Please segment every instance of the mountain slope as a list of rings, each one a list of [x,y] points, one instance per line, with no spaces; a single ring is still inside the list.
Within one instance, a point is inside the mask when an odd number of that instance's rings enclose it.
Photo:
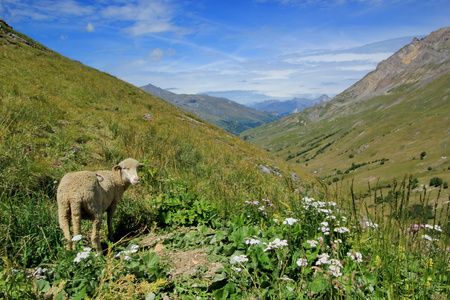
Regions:
[[[43,189],[50,195],[56,191],[53,182],[58,180],[65,172],[82,169],[108,169],[125,157],[133,157],[147,164],[147,181],[133,191],[138,191],[153,184],[156,191],[163,186],[168,188],[182,182],[195,189],[202,190],[206,198],[216,200],[220,203],[237,199],[265,182],[267,175],[258,171],[258,164],[276,164],[282,170],[288,170],[286,165],[261,149],[249,144],[217,127],[179,109],[164,100],[151,95],[134,86],[109,75],[62,56],[48,49],[0,22],[0,115],[0,194],[7,195],[37,191]],[[262,194],[270,193],[268,188]]]
[[[204,95],[176,94],[159,88],[150,84],[140,88],[146,91],[153,95],[160,97],[182,109],[218,126],[234,134],[238,134],[247,129],[256,127],[273,121],[279,118],[278,114],[263,112],[253,109],[224,98],[220,98]]]
[[[275,100],[267,100],[262,102],[252,103],[248,105],[251,108],[261,111],[270,112],[274,112],[279,113],[282,117],[290,114],[299,112],[305,109],[325,102],[331,100],[327,95],[323,95],[315,99],[299,98],[294,98],[290,100],[285,101]]]
[[[243,132],[242,137],[271,151],[276,152],[287,160],[295,161],[308,171],[328,181],[353,177],[360,186],[367,186],[368,181],[373,184],[380,178],[386,182],[394,178],[401,179],[404,175],[413,174],[421,178],[421,183],[426,185],[431,177],[441,176],[449,181],[448,160],[442,156],[448,155],[444,147],[449,145],[450,111],[450,28],[444,28],[432,33],[422,40],[415,40],[378,65],[376,69],[345,91],[327,102],[254,129]],[[423,151],[428,155],[422,160],[418,158]]]

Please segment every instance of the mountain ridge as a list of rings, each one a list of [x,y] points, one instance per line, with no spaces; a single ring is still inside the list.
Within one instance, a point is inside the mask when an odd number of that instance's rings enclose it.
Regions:
[[[331,99],[325,93],[319,97],[314,99],[302,98],[298,98],[296,97],[290,100],[284,100],[286,101],[272,99],[248,104],[248,107],[261,111],[271,112],[275,112],[280,114],[281,116],[285,116],[293,113],[297,113],[305,109],[328,101]]]
[[[224,129],[233,134],[238,134],[247,129],[256,127],[279,119],[280,115],[275,113],[267,112],[262,112],[245,106],[228,99],[224,98],[215,97],[203,94],[193,95],[195,94],[178,94],[162,89],[151,84],[139,88],[149,93],[165,100],[188,112],[193,114]]]

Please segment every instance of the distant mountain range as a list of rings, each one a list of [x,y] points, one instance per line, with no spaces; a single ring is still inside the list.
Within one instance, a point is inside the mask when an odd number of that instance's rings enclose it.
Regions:
[[[333,99],[297,113],[288,115],[274,122],[243,132],[240,137],[276,153],[287,160],[301,164],[303,168],[324,180],[340,180],[351,176],[367,189],[367,183],[376,184],[378,179],[389,181],[395,178],[400,179],[409,174],[413,174],[425,180],[420,184],[427,184],[431,176],[441,176],[450,178],[447,157],[450,138],[450,26],[434,32],[422,39],[415,39],[387,59],[379,63],[376,69]],[[427,156],[425,160],[418,159],[421,152],[426,152]]]
[[[191,113],[202,119],[214,124],[234,134],[238,134],[245,130],[259,126],[279,119],[281,115],[277,113],[269,112],[265,112],[250,108],[225,98],[220,98],[202,94],[198,95],[190,94],[178,94],[162,89],[151,84],[146,85],[139,88],[153,95],[161,98],[175,105],[181,109]]]
[[[282,117],[293,113],[297,113],[307,108],[329,101],[331,99],[325,94],[315,99],[299,98],[294,98],[291,100],[284,101],[278,100],[268,100],[261,102],[254,103],[248,104],[248,107],[261,111],[268,112],[274,112],[279,113]]]

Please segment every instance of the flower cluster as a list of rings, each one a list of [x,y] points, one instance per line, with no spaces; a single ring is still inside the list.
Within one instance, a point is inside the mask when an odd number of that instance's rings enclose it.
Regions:
[[[374,223],[370,221],[367,221],[363,223],[363,226],[366,227],[370,227],[376,229],[378,228],[378,224]]]
[[[244,201],[245,204],[248,204],[254,206],[259,206],[258,209],[261,212],[265,215],[267,215],[266,211],[265,213],[266,205],[272,208],[273,204],[270,200],[266,199],[262,199],[261,202],[257,201],[258,200],[252,201]]]
[[[322,227],[318,229],[322,231],[324,235],[329,235],[330,233],[329,223],[325,221],[319,224],[322,226]]]
[[[422,235],[422,239],[424,239],[432,242],[433,241],[439,241],[439,239],[431,237],[432,236],[426,235]]]
[[[264,243],[262,243],[268,247],[263,251],[265,252],[285,246],[288,246],[287,240],[281,240],[278,238],[277,237],[274,241],[269,243],[270,244]]]
[[[308,265],[308,260],[303,258],[299,258],[301,259],[298,259],[296,263],[299,267],[306,266]]]
[[[350,232],[350,230],[348,228],[344,227],[338,227],[334,229],[334,232],[343,233]]]
[[[355,262],[360,263],[362,263],[363,262],[362,255],[360,252],[356,252],[352,251],[351,253],[349,252],[348,251],[347,256],[352,258]]]
[[[330,259],[330,258],[329,254],[325,253],[318,255],[319,260],[316,263],[316,265],[329,265],[329,271],[334,277],[338,277],[342,276],[341,270],[342,266],[340,261],[335,259]]]
[[[81,262],[81,260],[88,258],[92,249],[89,247],[87,247],[83,249],[83,252],[79,252],[73,261],[73,262],[77,263]]]
[[[299,219],[291,218],[286,218],[284,222],[282,223],[285,225],[287,224],[291,226],[295,224],[298,220]]]
[[[248,260],[247,256],[245,255],[236,255],[238,256],[233,256],[231,259],[231,264],[247,262]]]
[[[252,238],[250,239],[246,239],[245,244],[249,245],[260,244],[260,241],[256,239]]]
[[[319,242],[320,241],[312,240],[307,240],[308,245],[309,244],[311,248],[315,248]]]
[[[415,225],[411,225],[408,229],[407,227],[407,233],[416,233],[422,229],[426,229],[435,230],[439,232],[442,232],[442,228],[438,225],[434,225],[434,226],[427,224],[413,224]]]
[[[129,254],[132,254],[137,252],[140,246],[132,244],[125,249],[127,250],[122,251],[115,255],[116,258],[118,258],[122,257],[126,260],[130,260]]]

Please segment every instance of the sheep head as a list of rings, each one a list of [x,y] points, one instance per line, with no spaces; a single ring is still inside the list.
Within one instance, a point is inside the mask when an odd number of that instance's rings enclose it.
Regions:
[[[117,172],[123,182],[127,183],[131,183],[132,185],[136,185],[140,183],[140,179],[138,175],[138,169],[145,166],[134,159],[130,158],[127,158],[121,162],[117,165],[113,167],[113,170]]]

